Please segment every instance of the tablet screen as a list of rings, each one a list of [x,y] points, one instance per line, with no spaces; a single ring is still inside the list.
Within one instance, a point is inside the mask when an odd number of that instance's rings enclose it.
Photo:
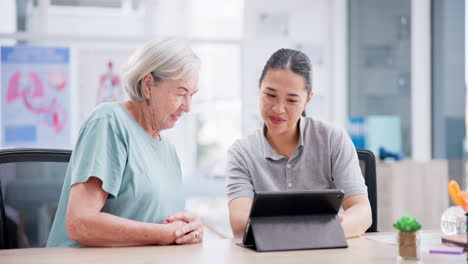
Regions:
[[[300,215],[329,214],[334,214],[338,213],[344,194],[342,190],[334,189],[330,189],[328,190],[289,191],[287,192],[257,192],[254,197],[250,213],[250,217],[269,216]]]

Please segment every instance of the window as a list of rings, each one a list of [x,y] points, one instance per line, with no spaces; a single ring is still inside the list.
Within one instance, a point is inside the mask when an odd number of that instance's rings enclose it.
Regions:
[[[200,174],[210,177],[223,175],[224,163],[226,152],[235,139],[240,138],[241,134],[241,122],[240,118],[241,112],[240,89],[241,82],[240,73],[240,49],[239,45],[231,44],[218,44],[204,43],[194,45],[194,50],[200,57],[202,61],[202,66],[199,83],[200,89],[200,93],[194,100],[193,110],[196,118],[197,138],[197,164]]]
[[[232,0],[226,1],[204,0],[190,0],[188,7],[188,33],[193,42],[192,47],[202,61],[202,66],[199,78],[199,93],[194,98],[192,109],[196,124],[197,143],[196,152],[196,168],[195,177],[224,177],[223,172],[227,150],[235,140],[241,136],[241,99],[240,95],[241,87],[241,61],[240,40],[242,36],[243,1]]]

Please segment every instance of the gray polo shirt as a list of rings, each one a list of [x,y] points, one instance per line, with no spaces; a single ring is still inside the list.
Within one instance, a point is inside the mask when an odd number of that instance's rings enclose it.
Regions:
[[[238,197],[254,197],[254,191],[279,191],[325,189],[342,189],[347,197],[358,194],[367,194],[367,189],[360,168],[355,147],[344,129],[338,128],[324,122],[308,117],[301,117],[299,125],[300,129],[299,144],[289,159],[276,153],[271,147],[264,135],[264,129],[260,129],[250,136],[236,141],[231,147],[228,153],[227,175],[227,193],[229,201]]]

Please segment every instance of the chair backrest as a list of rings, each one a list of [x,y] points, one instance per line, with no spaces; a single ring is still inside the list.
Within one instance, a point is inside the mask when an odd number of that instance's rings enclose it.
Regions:
[[[4,249],[8,248],[7,244],[8,238],[6,222],[6,217],[4,207],[2,192],[1,177],[0,180],[0,249]]]
[[[365,149],[357,149],[357,151],[360,167],[365,180],[365,182],[368,188],[368,196],[372,211],[372,223],[371,227],[366,232],[377,232],[377,198],[376,175],[376,165],[375,158],[374,154],[370,151]]]
[[[45,246],[59,200],[69,160],[71,156],[71,150],[49,149],[6,149],[0,151],[0,182],[3,196],[0,196],[0,231],[4,241],[3,246],[0,240],[0,249],[5,248],[40,247]]]

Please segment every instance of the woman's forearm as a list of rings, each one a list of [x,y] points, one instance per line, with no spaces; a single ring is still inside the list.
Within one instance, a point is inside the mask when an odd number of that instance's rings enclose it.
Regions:
[[[157,244],[169,244],[174,243],[175,238],[174,231],[171,227],[171,224],[159,224],[139,222],[102,212],[95,214],[85,214],[78,216],[67,216],[67,230],[71,239],[85,246],[131,246]]]
[[[346,210],[343,215],[342,227],[346,238],[356,237],[361,235],[371,226],[372,222],[372,217],[370,208],[365,204],[356,204]]]
[[[229,215],[231,228],[235,237],[241,237],[243,234],[247,224],[252,204],[252,198],[248,197],[239,197],[229,202],[228,207],[229,205]]]
[[[249,214],[241,214],[243,215],[231,216],[230,219],[230,223],[233,233],[234,236],[237,237],[242,237],[244,233],[248,220]]]

